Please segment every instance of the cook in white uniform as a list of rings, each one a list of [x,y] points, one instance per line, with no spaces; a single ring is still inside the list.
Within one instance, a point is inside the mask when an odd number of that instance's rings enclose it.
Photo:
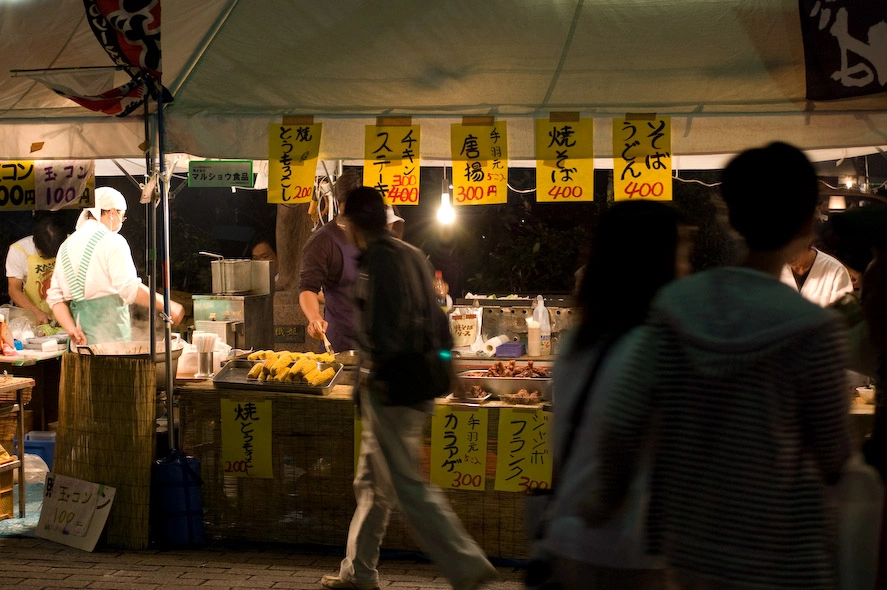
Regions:
[[[835,302],[845,294],[853,291],[852,281],[848,272],[843,264],[835,258],[817,249],[810,245],[808,250],[794,258],[788,265],[784,266],[781,276],[781,281],[799,291],[803,297],[825,308]]]
[[[163,298],[158,294],[152,294],[138,277],[127,241],[118,234],[125,218],[126,202],[122,194],[111,187],[96,188],[95,207],[84,209],[77,221],[76,230],[60,247],[47,298],[56,318],[75,344],[92,344],[106,342],[131,340],[129,305],[135,303],[147,308],[153,303],[158,312],[163,310]],[[170,300],[170,312],[174,324],[178,324],[184,317],[184,308],[179,304]]]

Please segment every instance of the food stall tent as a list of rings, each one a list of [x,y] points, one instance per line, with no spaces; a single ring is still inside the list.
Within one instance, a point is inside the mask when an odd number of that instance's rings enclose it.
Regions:
[[[672,117],[672,144],[676,168],[721,167],[725,155],[778,138],[796,144],[821,160],[870,153],[887,143],[887,98],[884,93],[832,102],[807,102],[799,9],[797,0],[550,0],[493,0],[480,4],[466,0],[439,3],[343,1],[321,7],[307,0],[205,0],[162,0],[163,82],[175,98],[165,111],[166,152],[206,157],[266,159],[268,125],[287,115],[308,115],[325,124],[320,159],[362,160],[365,125],[384,115],[411,116],[421,127],[423,164],[450,160],[449,125],[467,115],[491,115],[508,123],[509,157],[512,163],[533,160],[533,119],[557,111],[576,111],[595,120],[595,155],[605,161],[612,156],[610,120],[630,112],[651,112]],[[33,0],[0,4],[0,111],[0,153],[5,159],[143,158],[144,129],[139,112],[122,119],[89,112],[28,78],[11,74],[10,70],[80,67],[111,64],[87,24],[82,4]],[[680,161],[684,158],[714,156],[707,166]]]
[[[632,112],[671,116],[674,168],[720,168],[730,154],[777,139],[793,143],[821,161],[884,151],[887,147],[887,94],[829,102],[807,102],[799,10],[797,0],[456,0],[441,2],[343,0],[325,4],[303,0],[162,0],[163,82],[175,100],[164,109],[165,153],[208,158],[267,159],[269,125],[286,116],[310,116],[324,125],[320,159],[362,162],[366,126],[381,116],[409,116],[421,129],[423,166],[450,162],[450,125],[469,115],[492,116],[508,124],[509,164],[533,162],[533,121],[557,111],[577,112],[595,120],[594,150],[602,169],[612,157],[611,120]],[[283,396],[274,410],[274,472],[284,477],[238,482],[235,500],[225,496],[228,482],[220,466],[220,390],[203,382],[185,385],[183,420],[191,438],[212,447],[202,450],[210,481],[206,511],[225,534],[269,540],[328,541],[347,531],[353,464],[353,409],[347,398]],[[27,77],[10,74],[11,70],[97,66],[111,63],[87,24],[81,3],[33,0],[0,3],[0,38],[6,51],[0,52],[0,153],[4,159],[127,159],[135,165],[144,154],[145,129],[139,111],[124,119],[86,111]],[[485,492],[483,502],[467,494],[454,508],[484,512],[467,524],[482,527],[492,518],[496,536],[472,530],[490,555],[520,557],[525,547],[520,531],[521,503],[515,493]],[[301,510],[316,498],[315,518],[301,518]],[[266,507],[263,513],[244,520],[242,508]]]

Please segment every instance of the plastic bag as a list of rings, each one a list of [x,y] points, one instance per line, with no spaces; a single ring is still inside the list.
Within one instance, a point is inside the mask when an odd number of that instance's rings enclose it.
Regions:
[[[25,477],[25,483],[44,483],[46,474],[49,472],[49,468],[41,456],[34,454],[24,453]],[[18,469],[14,469],[14,481],[18,482]]]
[[[450,323],[450,327],[454,342],[454,347],[468,347],[477,340],[478,335],[480,331],[480,308],[460,307],[455,309],[449,314]]]
[[[32,320],[33,315],[25,315],[23,314],[9,320],[8,325],[12,333],[14,338],[22,342],[35,337],[35,331],[36,327]]]

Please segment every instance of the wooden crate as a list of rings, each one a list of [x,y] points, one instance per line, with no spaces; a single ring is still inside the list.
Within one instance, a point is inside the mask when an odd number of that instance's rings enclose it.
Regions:
[[[11,461],[0,466],[0,520],[8,519],[14,516],[14,495],[13,490],[14,470],[18,465],[18,461]]]
[[[11,454],[13,451],[13,440],[16,435],[17,423],[18,417],[15,413],[0,415],[0,444]],[[33,411],[29,410],[24,410],[24,423],[23,430],[26,433],[33,429]]]

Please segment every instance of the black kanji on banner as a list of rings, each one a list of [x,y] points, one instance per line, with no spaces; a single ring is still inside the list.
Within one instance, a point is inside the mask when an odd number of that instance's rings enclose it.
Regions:
[[[799,0],[800,17],[804,47],[806,71],[806,97],[810,100],[831,100],[872,94],[887,91],[887,0]]]
[[[88,22],[99,42],[114,62],[131,76],[130,82],[96,97],[76,97],[56,91],[88,108],[119,116],[125,116],[140,106],[149,95],[162,96],[164,102],[171,102],[172,98],[168,91],[160,85],[161,60],[160,35],[161,13],[160,0],[83,0]]]

